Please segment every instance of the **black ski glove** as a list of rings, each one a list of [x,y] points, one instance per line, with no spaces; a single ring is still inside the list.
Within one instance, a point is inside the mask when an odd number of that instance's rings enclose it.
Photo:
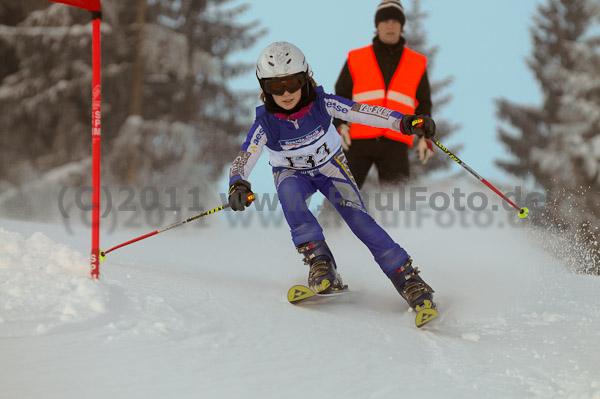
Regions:
[[[229,195],[228,200],[229,204],[234,211],[242,211],[248,206],[253,202],[248,197],[252,195],[251,187],[251,183],[245,180],[237,180],[229,187]]]
[[[431,138],[435,135],[436,130],[436,126],[434,121],[431,117],[424,115],[404,115],[401,120],[402,130],[404,134],[411,135],[415,134],[420,137],[424,136],[427,140]]]

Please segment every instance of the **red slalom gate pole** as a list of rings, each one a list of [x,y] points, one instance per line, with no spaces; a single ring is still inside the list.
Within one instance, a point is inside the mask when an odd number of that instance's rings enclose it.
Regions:
[[[92,82],[92,193],[92,240],[90,261],[91,265],[91,270],[90,277],[95,280],[99,278],[99,248],[100,204],[100,154],[101,132],[101,42],[101,0],[46,0],[50,2],[62,3],[74,7],[85,9],[91,12],[93,29],[92,36],[92,67],[93,71]]]
[[[193,216],[181,221],[177,222],[165,227],[160,228],[156,230],[120,244],[106,251],[100,251],[100,260],[105,260],[106,255],[111,252],[117,249],[134,243],[163,232],[174,228],[203,217],[220,211],[226,209],[230,207],[228,203],[218,207]],[[247,198],[248,202],[253,202],[256,198],[255,194],[250,194]]]
[[[93,59],[92,105],[92,185],[93,189],[92,200],[92,233],[91,254],[90,258],[91,264],[91,273],[90,277],[95,280],[99,278],[100,244],[100,197],[101,189],[100,185],[101,175],[101,75],[101,11],[92,11],[93,29],[92,47]]]

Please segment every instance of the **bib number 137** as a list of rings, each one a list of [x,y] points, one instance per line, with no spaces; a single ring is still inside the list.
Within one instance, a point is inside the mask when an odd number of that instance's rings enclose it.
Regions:
[[[292,157],[286,157],[289,163],[289,167],[297,169],[303,169],[314,168],[318,166],[327,159],[328,156],[331,152],[327,146],[327,143],[324,143],[316,149],[315,153],[310,154],[306,154]]]

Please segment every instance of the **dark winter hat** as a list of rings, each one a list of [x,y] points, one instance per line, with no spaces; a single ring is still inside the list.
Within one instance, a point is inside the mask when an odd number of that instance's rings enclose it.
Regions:
[[[381,22],[391,19],[397,20],[404,26],[406,18],[405,17],[404,10],[399,0],[382,0],[378,6],[376,10],[375,19],[375,27]]]

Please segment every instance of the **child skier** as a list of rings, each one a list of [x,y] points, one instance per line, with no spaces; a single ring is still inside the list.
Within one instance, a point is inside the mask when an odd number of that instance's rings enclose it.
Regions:
[[[306,205],[306,199],[318,190],[327,197],[353,232],[368,248],[381,268],[410,307],[418,310],[423,307],[435,308],[432,299],[433,289],[422,280],[406,251],[396,243],[367,212],[341,149],[341,138],[332,123],[332,117],[350,122],[390,129],[409,135],[416,134],[430,139],[435,133],[435,122],[427,116],[404,115],[383,107],[360,104],[334,95],[324,93],[323,88],[316,85],[303,53],[291,43],[275,42],[264,49],[257,62],[256,74],[262,90],[263,105],[257,108],[255,121],[230,169],[229,182],[229,204],[234,211],[242,211],[250,204],[251,184],[247,180],[264,147],[269,151],[277,193],[295,245],[309,267],[308,286],[318,293],[326,293],[344,288],[334,257],[325,241],[322,228]],[[419,127],[413,126],[413,121],[423,120]]]

